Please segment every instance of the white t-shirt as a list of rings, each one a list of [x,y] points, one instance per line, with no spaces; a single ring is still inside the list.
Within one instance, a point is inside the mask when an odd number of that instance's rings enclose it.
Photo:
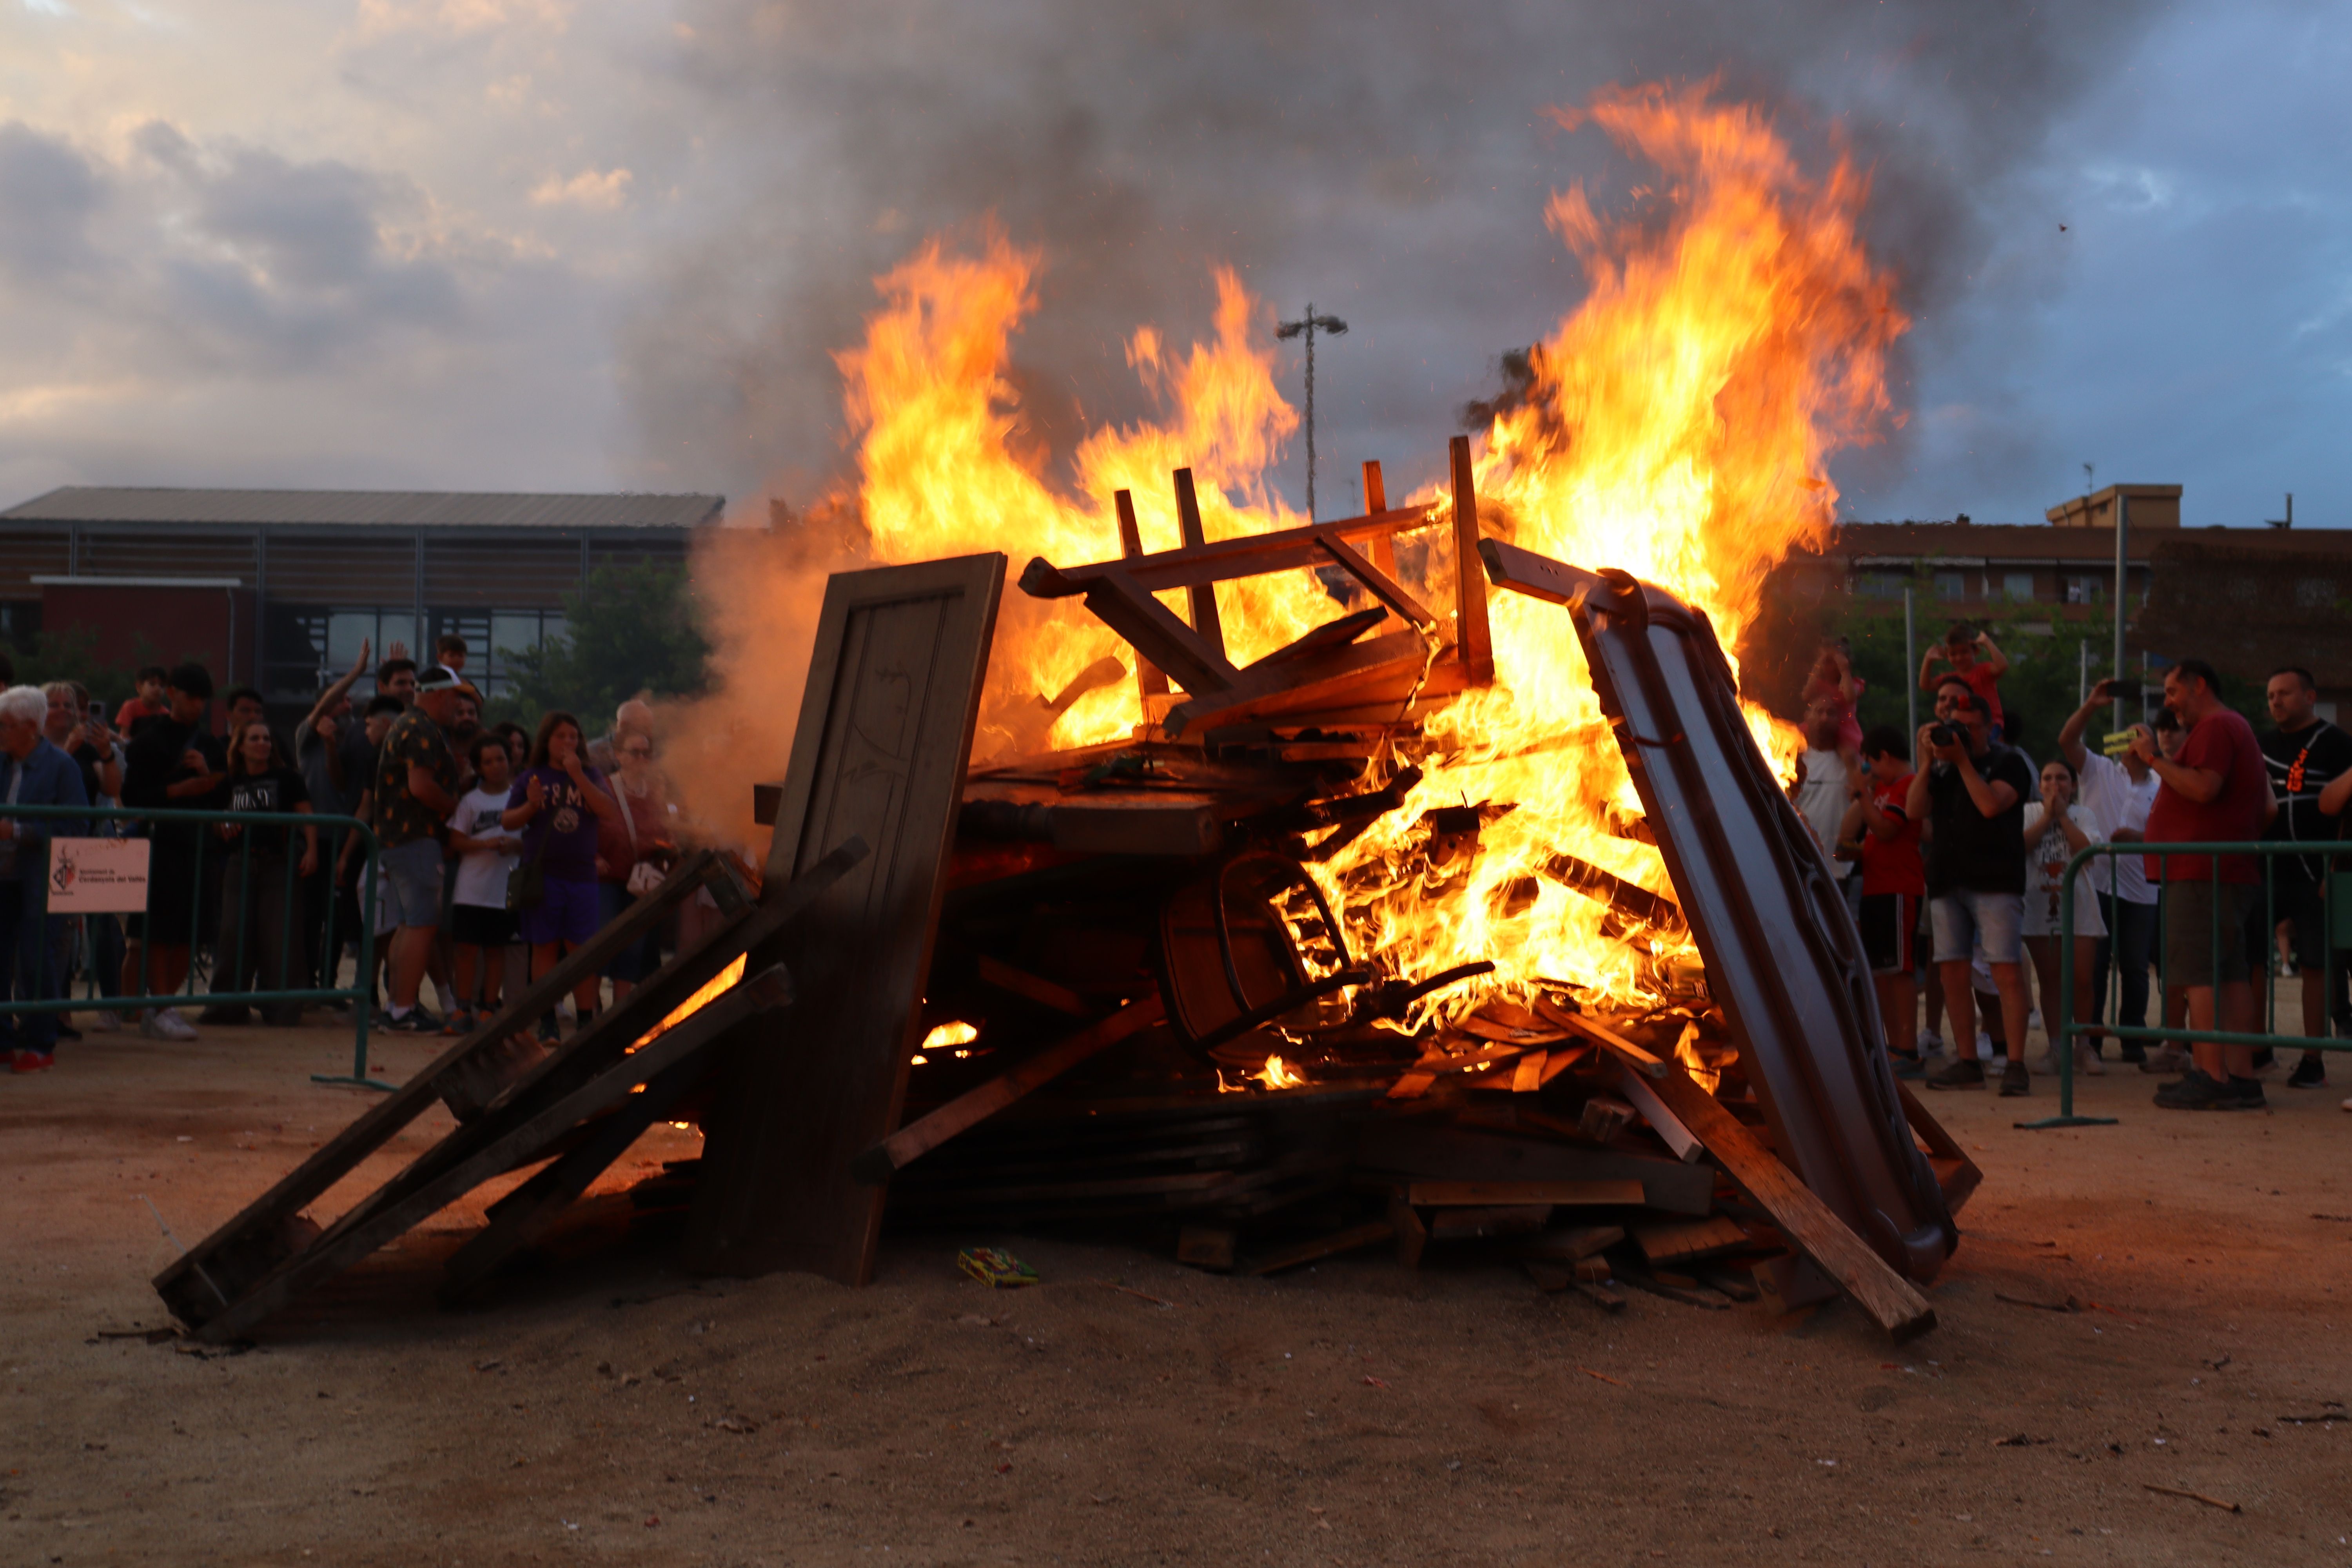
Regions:
[[[2039,841],[2027,846],[2027,885],[2023,897],[2021,932],[2032,937],[2061,933],[2060,901],[2064,869],[2076,851],[2055,824]],[[2088,885],[2088,869],[2074,882],[2075,935],[2103,937],[2105,933],[2095,889]],[[2086,806],[2075,803],[2067,808],[2066,818],[2094,844],[2102,838],[2096,816]],[[2037,801],[2025,806],[2021,827],[2029,832],[2042,822],[2048,809],[2043,802]]]
[[[2080,776],[2081,802],[2097,820],[2096,839],[2112,842],[2119,831],[2145,832],[2147,816],[2161,783],[2153,773],[2136,784],[2124,763],[2098,752],[2086,752]],[[2143,856],[2127,854],[2096,858],[2086,871],[2086,878],[2099,893],[2110,892],[2107,869],[2110,862],[2120,870],[2121,897],[2126,901],[2145,905],[2157,903],[2158,894],[2147,879]]]
[[[1801,778],[1792,795],[1793,803],[1811,828],[1833,877],[1841,880],[1858,870],[1860,863],[1834,859],[1838,831],[1850,803],[1851,786],[1843,758],[1834,751],[1808,750],[1801,756]]]
[[[479,849],[464,854],[458,860],[454,899],[456,904],[505,909],[509,875],[520,861],[520,833],[502,827],[499,818],[507,808],[509,791],[477,789],[461,798],[448,823],[450,827],[476,839],[496,838],[511,847],[502,850]]]

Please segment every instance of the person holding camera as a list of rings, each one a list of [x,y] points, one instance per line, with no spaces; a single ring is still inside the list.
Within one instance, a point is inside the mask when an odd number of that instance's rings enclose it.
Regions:
[[[1956,1060],[1926,1081],[1932,1089],[1981,1088],[1985,1073],[1969,1048],[1976,1033],[1969,969],[1980,947],[1999,994],[2007,1060],[1999,1092],[2011,1098],[2032,1092],[2024,1059],[2028,1004],[2021,961],[2026,858],[2022,832],[2024,805],[2036,784],[2023,756],[1991,739],[1990,715],[1971,683],[1958,676],[1948,676],[1935,688],[1937,721],[1922,727],[1915,739],[1918,763],[1904,804],[1906,818],[1927,823],[1927,879],[1935,960],[1950,1015]]]
[[[2319,799],[2334,779],[2352,771],[2352,736],[2316,712],[2317,687],[2311,670],[2289,666],[2270,676],[2265,691],[2268,712],[2277,727],[2257,737],[2280,809],[2266,837],[2294,842],[2333,841],[2339,824],[2322,811]],[[2275,934],[2291,941],[2299,974],[2303,1031],[2309,1037],[2327,1037],[2333,1001],[2342,996],[2342,967],[2332,969],[2324,895],[2327,858],[2317,855],[2280,856],[2272,861],[2275,918],[2283,931],[2263,931],[2266,942]],[[2290,1088],[2320,1088],[2326,1084],[2324,1057],[2307,1049],[2286,1081]]]
[[[2085,869],[2084,878],[2096,894],[2106,935],[2096,942],[2091,970],[2094,1004],[2103,1010],[2110,962],[2120,971],[2120,996],[2115,1021],[2118,1026],[2145,1026],[2150,988],[2149,976],[2158,926],[2158,894],[2146,875],[2143,854],[2100,856]],[[2128,727],[2116,755],[2089,752],[2082,739],[2094,715],[2118,700],[2137,701],[2138,681],[2103,680],[2058,731],[2059,751],[2078,777],[2081,802],[2098,824],[2098,837],[2114,843],[2142,841],[2159,783],[2131,744],[2149,730],[2143,724]],[[2138,1064],[2147,1058],[2142,1043],[2127,1038],[2121,1043],[2120,1059]]]

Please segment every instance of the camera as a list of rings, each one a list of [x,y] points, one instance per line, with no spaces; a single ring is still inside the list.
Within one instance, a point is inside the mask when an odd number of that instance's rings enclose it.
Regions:
[[[1928,737],[1931,743],[1937,746],[1951,746],[1960,743],[1960,734],[1957,726],[1945,723],[1938,723],[1929,727]]]

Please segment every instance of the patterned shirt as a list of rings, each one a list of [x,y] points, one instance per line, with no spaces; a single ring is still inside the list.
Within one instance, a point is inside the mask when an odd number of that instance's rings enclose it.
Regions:
[[[379,755],[374,795],[375,826],[382,847],[388,849],[418,840],[436,837],[444,822],[444,816],[417,800],[409,791],[408,770],[413,765],[423,769],[453,798],[458,794],[458,766],[440,729],[417,707],[403,713],[385,735]]]

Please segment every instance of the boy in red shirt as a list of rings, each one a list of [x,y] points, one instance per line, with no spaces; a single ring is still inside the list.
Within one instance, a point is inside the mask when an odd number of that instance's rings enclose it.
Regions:
[[[1982,702],[1990,740],[2002,740],[2004,718],[1997,683],[2010,667],[2010,661],[1992,642],[1988,633],[1959,621],[1950,627],[1942,645],[1930,647],[1924,655],[1919,674],[1920,690],[1935,691],[1942,679],[1956,676],[1966,682]],[[1934,672],[1938,660],[1949,664],[1948,674],[1939,677]]]
[[[166,691],[168,672],[161,667],[151,666],[139,669],[135,678],[136,695],[120,705],[113,727],[119,734],[129,737],[139,720],[170,712]]]
[[[1846,754],[1852,801],[1839,833],[1841,858],[1860,859],[1863,877],[1859,929],[1869,962],[1891,1060],[1906,1077],[1921,1071],[1916,1042],[1916,939],[1926,887],[1919,824],[1908,818],[1904,806],[1912,774],[1905,740],[1899,730],[1885,725],[1874,727],[1863,740],[1859,757]]]
[[[2263,752],[2247,720],[2220,702],[2216,672],[2201,659],[2183,659],[2166,673],[2165,701],[2189,732],[2177,757],[2164,758],[2145,729],[2136,734],[2133,747],[2160,781],[2144,837],[2151,847],[2168,843],[2247,841],[2259,838],[2277,808]],[[2243,932],[2262,880],[2255,856],[2149,856],[2146,858],[2148,879],[2161,884],[2164,983],[2185,989],[2190,1028],[2215,1029],[2218,991],[2220,1029],[2252,1034],[2259,1022]],[[2161,1108],[2203,1110],[2264,1109],[2263,1084],[2253,1076],[2252,1047],[2196,1040],[2192,1065],[2182,1080],[2158,1090],[2154,1102]]]

